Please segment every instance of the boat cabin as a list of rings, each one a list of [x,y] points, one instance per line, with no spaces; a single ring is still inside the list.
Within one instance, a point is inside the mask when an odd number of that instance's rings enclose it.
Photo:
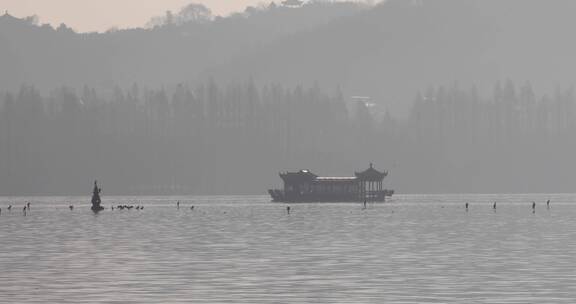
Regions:
[[[386,171],[382,172],[376,170],[371,163],[369,168],[361,172],[355,172],[354,176],[342,177],[324,177],[318,176],[308,170],[302,170],[295,172],[284,172],[279,174],[284,183],[284,190],[268,190],[274,201],[330,201],[339,202],[362,201],[384,201],[386,196],[392,193],[388,190],[383,189],[383,179],[389,174]]]

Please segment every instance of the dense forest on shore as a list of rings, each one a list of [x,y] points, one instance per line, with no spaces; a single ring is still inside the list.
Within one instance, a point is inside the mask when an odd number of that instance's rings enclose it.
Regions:
[[[77,91],[63,86],[43,97],[33,86],[24,86],[15,94],[8,93],[4,98],[0,116],[0,192],[4,194],[19,193],[77,193],[84,190],[86,182],[93,178],[100,178],[111,193],[145,194],[170,193],[220,194],[225,193],[260,193],[277,182],[275,178],[278,170],[306,166],[321,168],[332,167],[336,174],[338,168],[348,167],[347,173],[354,168],[356,157],[361,157],[348,139],[354,139],[358,145],[364,145],[368,111],[357,112],[363,123],[354,128],[342,95],[337,90],[330,96],[313,87],[309,88],[298,87],[287,89],[277,84],[258,88],[251,82],[221,87],[211,80],[192,89],[182,84],[169,89],[142,89],[135,85],[127,89],[117,88],[107,95],[87,87]],[[338,155],[347,156],[343,160]]]
[[[417,95],[408,118],[398,120],[369,102],[349,100],[336,88],[330,93],[313,86],[289,88],[273,84],[260,87],[249,80],[222,86],[213,80],[193,86],[181,84],[168,88],[151,89],[135,85],[103,93],[87,86],[78,90],[61,86],[44,96],[32,86],[22,86],[19,91],[6,94],[0,102],[0,194],[43,194],[84,193],[93,178],[101,179],[110,194],[257,194],[279,184],[278,171],[307,168],[324,175],[345,175],[364,168],[369,161],[390,172],[388,185],[402,192],[525,192],[568,191],[576,168],[572,160],[576,147],[572,138],[576,130],[576,102],[572,89],[558,91],[551,96],[536,96],[528,82],[518,86],[509,81],[495,84],[493,93],[481,95],[475,88],[463,89],[456,84],[430,88]]]

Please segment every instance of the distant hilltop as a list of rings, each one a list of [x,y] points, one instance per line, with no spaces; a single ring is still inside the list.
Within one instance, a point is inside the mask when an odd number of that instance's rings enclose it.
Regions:
[[[576,24],[571,12],[576,11],[576,1],[508,0],[450,0],[418,1],[390,0],[374,6],[359,3],[286,0],[282,4],[251,8],[228,17],[217,17],[201,23],[190,22],[171,26],[110,31],[100,34],[75,33],[65,25],[54,29],[49,26],[37,26],[15,18],[0,18],[0,45],[7,46],[0,49],[0,92],[7,89],[16,90],[21,83],[32,83],[45,90],[63,84],[79,87],[85,84],[112,88],[115,83],[125,86],[138,83],[154,86],[161,83],[176,83],[212,77],[226,82],[250,78],[259,83],[280,83],[289,85],[317,83],[327,90],[339,86],[347,96],[365,94],[385,105],[394,113],[406,114],[416,91],[428,86],[458,81],[463,87],[475,83],[480,89],[492,86],[496,79],[530,80],[538,88],[549,90],[557,86],[567,87],[575,80],[576,41],[569,39]]]

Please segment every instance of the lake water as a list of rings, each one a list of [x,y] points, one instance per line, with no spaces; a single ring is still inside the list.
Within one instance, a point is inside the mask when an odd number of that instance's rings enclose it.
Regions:
[[[292,212],[287,216],[285,204],[270,203],[268,197],[103,197],[103,205],[137,203],[145,206],[145,210],[115,211],[106,210],[95,216],[89,209],[89,198],[0,198],[0,303],[500,303],[576,303],[576,195],[397,195],[387,203],[369,204],[365,211],[359,203],[292,204]],[[25,200],[32,203],[28,216],[21,215]],[[471,202],[469,212],[464,209],[465,201]],[[550,210],[546,208],[546,199],[552,199]],[[6,210],[8,203],[15,206],[11,213]],[[533,200],[538,204],[533,214],[531,206]],[[497,211],[492,210],[493,201],[498,201]],[[176,210],[176,200],[181,200],[181,208]],[[76,206],[72,212],[67,208],[70,203]]]

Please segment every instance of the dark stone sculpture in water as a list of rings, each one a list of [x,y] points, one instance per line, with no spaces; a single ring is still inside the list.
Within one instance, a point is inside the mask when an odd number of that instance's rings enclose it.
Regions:
[[[92,205],[91,210],[95,212],[98,212],[103,210],[104,209],[101,205],[100,206],[101,202],[100,196],[101,188],[98,187],[97,182],[96,180],[94,183],[94,187],[93,191],[92,200],[91,199]]]

